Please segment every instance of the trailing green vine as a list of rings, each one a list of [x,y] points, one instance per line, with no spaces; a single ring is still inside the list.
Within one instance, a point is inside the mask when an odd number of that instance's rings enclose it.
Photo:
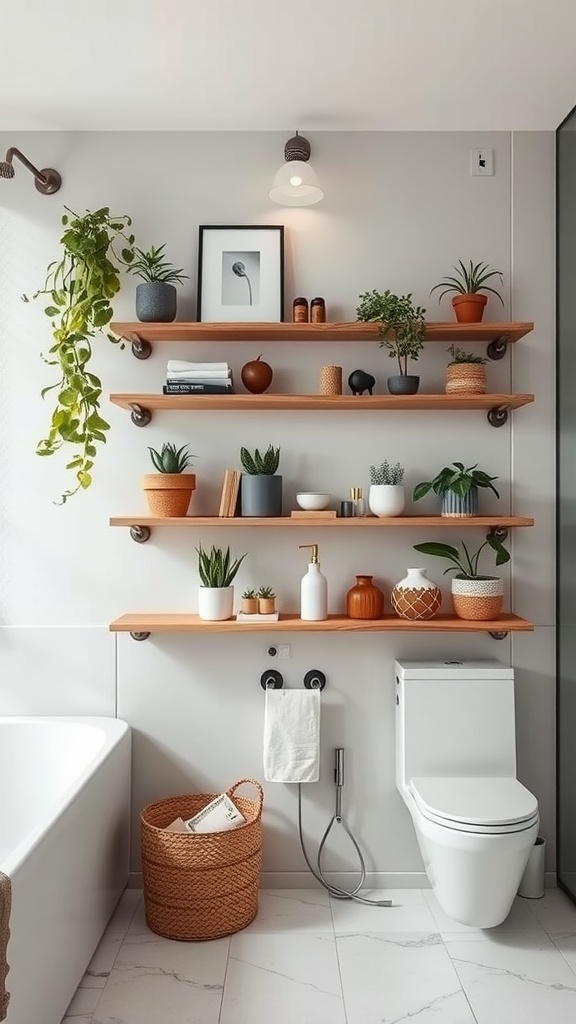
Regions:
[[[86,490],[92,482],[92,472],[98,444],[105,443],[110,424],[100,415],[101,381],[88,367],[92,354],[92,338],[107,327],[113,316],[111,301],[120,290],[120,267],[133,261],[134,236],[125,234],[132,222],[127,215],[113,217],[107,207],[79,216],[65,206],[68,212],[61,218],[65,230],[60,240],[63,250],[62,258],[48,265],[45,285],[32,296],[50,296],[50,304],[45,307],[45,314],[50,318],[54,342],[47,356],[41,356],[47,364],[58,368],[59,380],[42,390],[42,398],[56,389],[57,399],[48,434],[38,444],[37,455],[52,456],[64,446],[71,445],[75,450],[66,468],[74,474],[75,485],[61,495],[60,505],[81,489]],[[122,339],[106,330],[109,341],[124,347]],[[114,245],[121,238],[125,244],[119,256],[115,251]]]

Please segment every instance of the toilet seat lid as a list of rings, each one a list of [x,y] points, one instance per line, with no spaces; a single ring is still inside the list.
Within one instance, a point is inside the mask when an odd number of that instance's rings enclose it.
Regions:
[[[535,796],[514,777],[455,778],[451,777],[429,778],[412,778],[411,786],[416,802],[425,813],[456,823],[465,823],[486,826],[499,826],[528,821],[538,813],[538,804]]]

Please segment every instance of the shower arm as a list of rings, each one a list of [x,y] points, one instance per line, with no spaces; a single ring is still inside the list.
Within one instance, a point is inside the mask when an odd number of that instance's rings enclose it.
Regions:
[[[62,181],[60,174],[52,168],[45,168],[40,170],[31,163],[20,150],[15,147],[7,149],[5,162],[11,164],[15,156],[34,176],[36,189],[43,194],[48,195],[55,193],[60,189]]]
[[[48,181],[47,177],[28,160],[21,151],[14,147],[8,149],[6,156],[6,162],[12,163],[14,157],[18,158],[33,175],[45,185]]]

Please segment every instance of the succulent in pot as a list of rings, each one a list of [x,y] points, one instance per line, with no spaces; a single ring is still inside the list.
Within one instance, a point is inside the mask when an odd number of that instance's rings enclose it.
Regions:
[[[276,595],[270,586],[261,586],[258,590],[258,612],[261,614],[270,614],[276,612]]]
[[[427,495],[431,490],[442,499],[441,515],[452,517],[470,517],[478,514],[478,488],[489,488],[499,499],[499,494],[492,482],[498,476],[490,476],[483,471],[478,469],[477,464],[466,468],[462,462],[454,462],[451,466],[445,467],[430,481],[421,482],[416,485],[413,492],[413,500],[417,501]]]
[[[198,570],[201,582],[198,593],[198,613],[200,618],[207,621],[219,621],[231,618],[233,614],[234,598],[234,591],[233,582],[246,555],[232,559],[229,546],[225,551],[212,545],[210,551],[206,551],[201,546],[196,549],[198,556]]]
[[[244,471],[241,475],[241,515],[249,517],[280,517],[282,513],[282,476],[277,474],[280,457],[280,447],[275,448],[271,443],[266,450],[261,452],[257,447],[252,454],[245,446],[240,448],[240,459]]]
[[[391,358],[397,358],[399,373],[388,378],[388,389],[391,394],[414,394],[418,391],[420,379],[417,375],[408,374],[408,362],[417,360],[424,344],[425,326],[424,315],[425,309],[413,303],[411,293],[404,295],[395,295],[388,289],[382,293],[375,290],[359,295],[360,303],[355,312],[359,321],[380,323],[380,347],[387,347]]]
[[[175,283],[182,283],[187,277],[181,268],[177,268],[164,257],[165,244],[158,247],[153,246],[147,251],[138,248],[134,248],[134,256],[129,267],[129,272],[142,279],[142,283],[136,286],[136,315],[141,322],[171,322],[175,319],[177,311],[177,295]]]
[[[447,350],[452,356],[451,361],[447,364],[445,389],[447,394],[483,394],[487,392],[486,358],[476,354],[470,353],[455,345],[451,345]]]
[[[504,583],[500,577],[480,574],[478,568],[481,553],[488,547],[495,553],[495,561],[497,566],[505,564],[510,560],[510,554],[493,533],[488,533],[484,541],[476,551],[471,553],[462,541],[463,554],[454,546],[443,543],[429,542],[414,545],[414,549],[422,553],[447,559],[451,564],[444,571],[444,575],[449,572],[456,572],[451,585],[454,611],[457,617],[468,620],[487,621],[497,618],[503,607]]]
[[[405,493],[403,483],[405,470],[399,462],[391,466],[387,459],[379,465],[370,465],[370,485],[368,499],[368,505],[370,510],[375,516],[384,518],[397,516],[402,513],[405,503]]]
[[[455,292],[452,302],[457,321],[461,323],[477,323],[482,321],[487,298],[484,292],[489,292],[497,296],[500,302],[505,305],[499,292],[485,283],[497,276],[503,284],[503,272],[489,268],[489,263],[481,262],[474,264],[471,259],[466,267],[462,260],[458,260],[457,264],[452,267],[456,276],[449,275],[431,289],[430,295],[438,289],[443,289],[439,297],[439,303],[443,296],[451,292]]]
[[[163,518],[175,518],[187,516],[191,497],[196,485],[196,474],[184,472],[192,463],[192,459],[197,457],[189,453],[187,444],[178,449],[172,442],[165,442],[160,452],[149,446],[151,461],[157,472],[143,475],[143,485],[151,515]]]
[[[242,612],[245,614],[258,614],[258,597],[256,591],[253,589],[246,589],[242,595]]]

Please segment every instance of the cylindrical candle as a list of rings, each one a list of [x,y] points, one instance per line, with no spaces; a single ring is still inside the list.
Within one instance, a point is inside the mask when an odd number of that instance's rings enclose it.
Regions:
[[[319,393],[322,395],[342,395],[342,366],[327,365],[320,368],[319,387]]]

